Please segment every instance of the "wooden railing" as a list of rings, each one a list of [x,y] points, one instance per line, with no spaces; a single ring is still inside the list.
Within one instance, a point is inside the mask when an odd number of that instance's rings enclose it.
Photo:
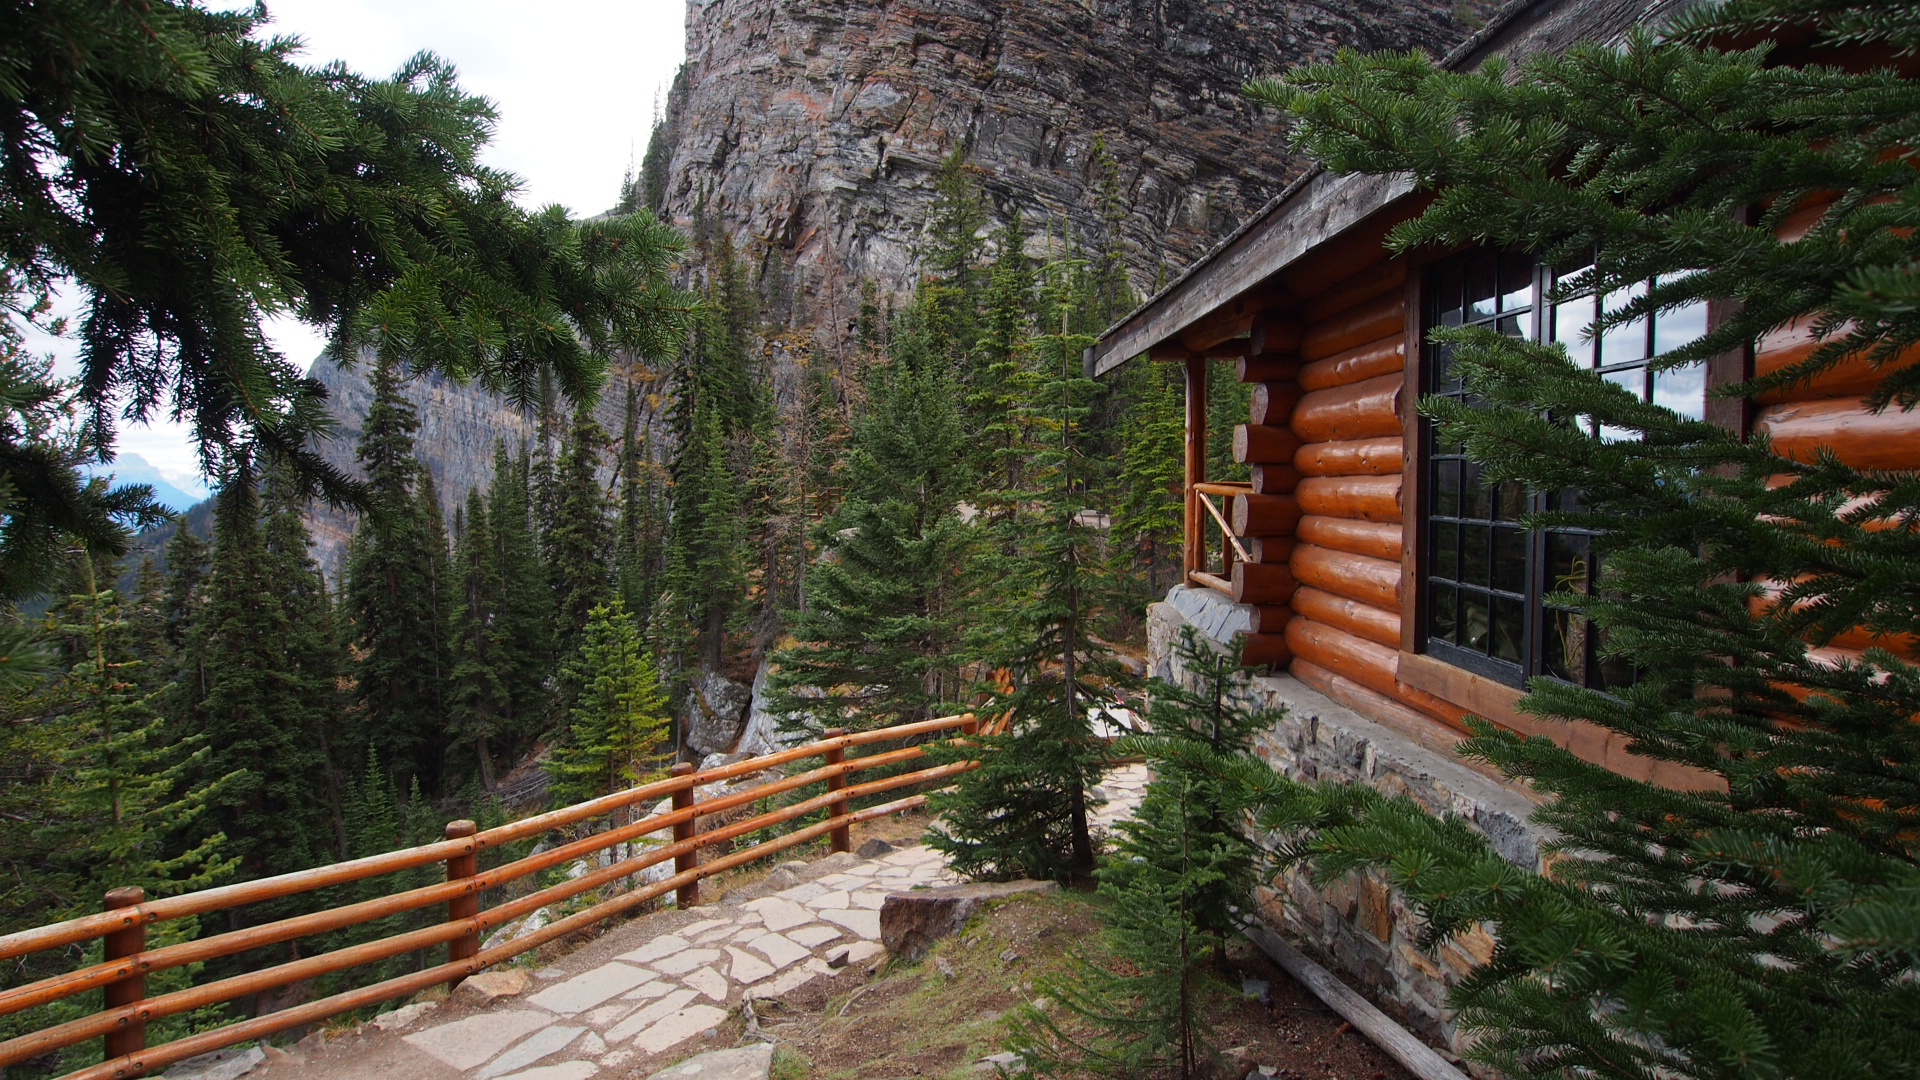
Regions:
[[[1231,597],[1234,591],[1232,585],[1233,569],[1236,564],[1256,562],[1228,519],[1233,497],[1253,492],[1252,484],[1245,482],[1202,482],[1190,485],[1194,502],[1219,530],[1221,539],[1219,546],[1220,568],[1216,574],[1204,553],[1208,548],[1203,544],[1199,565],[1188,573],[1189,583],[1206,586]],[[1217,507],[1209,496],[1220,496],[1222,505]],[[1199,532],[1203,537],[1207,530],[1203,521]]]
[[[898,788],[944,781],[978,765],[967,760],[849,784],[851,774],[908,761],[925,753],[919,744],[848,759],[849,748],[956,730],[958,740],[981,730],[971,713],[854,734],[830,730],[822,741],[703,771],[679,764],[671,777],[480,832],[470,820],[449,823],[444,841],[297,872],[150,901],[137,889],[114,889],[101,913],[0,937],[0,960],[105,938],[105,961],[0,992],[0,1016],[104,989],[104,1009],[0,1043],[0,1069],[95,1037],[106,1040],[106,1061],[68,1074],[64,1080],[136,1077],[184,1059],[464,978],[518,954],[626,912],[673,890],[681,907],[697,904],[700,879],[826,835],[837,852],[848,849],[852,824],[920,806],[924,793],[853,811],[850,801]],[[145,1047],[146,1023],[444,943],[449,959],[442,964],[155,1046]],[[145,949],[146,929],[157,923],[216,912],[444,862],[447,882],[159,948]],[[153,997],[144,996],[146,975],[356,925],[440,903],[448,905],[444,922]],[[664,880],[614,896],[494,947],[481,948],[482,934],[550,905],[615,882],[671,858],[676,872]],[[662,830],[672,830],[673,841],[481,911],[482,892]],[[482,872],[478,856],[490,849],[664,798],[671,798],[671,812],[610,828]],[[826,793],[700,833],[698,819],[813,784],[825,783]],[[698,800],[697,788],[813,757],[823,758],[822,766],[717,798]],[[823,809],[827,819],[703,863],[700,850]]]

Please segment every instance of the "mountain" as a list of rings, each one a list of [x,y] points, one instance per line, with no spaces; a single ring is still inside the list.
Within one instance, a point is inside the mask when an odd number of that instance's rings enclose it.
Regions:
[[[883,300],[908,294],[919,273],[918,250],[939,164],[958,147],[989,198],[990,229],[1018,210],[1036,232],[1030,251],[1044,258],[1064,239],[1102,247],[1115,227],[1134,291],[1143,296],[1205,252],[1282,190],[1305,166],[1285,148],[1279,118],[1252,105],[1239,92],[1247,79],[1331,55],[1337,47],[1449,49],[1497,5],[1491,0],[1442,5],[1410,0],[890,0],[689,0],[687,60],[676,78],[640,178],[650,206],[689,235],[726,232],[747,260],[765,304],[763,334],[777,403],[788,405],[807,355],[841,356],[867,285]],[[535,419],[476,388],[424,377],[406,390],[423,416],[418,443],[449,513],[470,486],[489,482],[494,439],[516,444],[535,435]],[[370,394],[367,363],[342,370],[322,360],[312,372],[329,389],[341,432],[322,452],[351,471],[354,437]],[[602,421],[616,433],[627,381],[657,392],[660,373],[642,364],[619,365],[601,404]],[[312,520],[322,565],[335,574],[353,521],[347,515],[319,510]],[[658,444],[660,419],[651,403],[641,422]],[[1111,212],[1100,205],[1102,183],[1114,190]],[[1095,140],[1114,164],[1103,170]]]
[[[164,472],[136,453],[122,453],[110,464],[89,469],[91,475],[111,476],[115,485],[146,484],[153,489],[155,500],[176,513],[182,513],[207,497],[207,492],[197,477],[190,477],[175,473]]]

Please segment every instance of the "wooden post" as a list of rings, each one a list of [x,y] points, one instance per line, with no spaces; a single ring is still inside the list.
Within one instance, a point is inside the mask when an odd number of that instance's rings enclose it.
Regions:
[[[682,910],[699,904],[699,885],[697,880],[677,887],[676,904]],[[695,805],[695,789],[691,786],[672,793],[672,807],[674,811],[690,809]],[[695,848],[675,857],[675,874],[683,873],[696,869],[699,863],[698,852]],[[697,816],[674,825],[674,838],[676,843],[693,839],[697,832]],[[693,764],[683,762],[673,766],[671,772],[674,777],[683,777],[695,772]]]
[[[145,923],[136,917],[126,928],[104,935],[104,959],[111,961],[136,955],[145,949]],[[105,1059],[110,1060],[145,1050],[145,1025],[143,1021],[130,1021],[104,1036]],[[145,998],[145,974],[140,972],[104,986],[104,1007],[109,1010],[139,1002]],[[104,908],[111,910],[136,906],[146,901],[144,889],[136,885],[109,890],[104,897]]]
[[[477,873],[477,851],[471,844],[466,851],[449,857],[446,864],[446,877],[449,882],[473,878]],[[447,907],[448,922],[457,922],[472,918],[479,913],[479,893],[471,890],[449,900]],[[451,940],[448,944],[448,961],[452,962],[469,958],[477,954],[480,948],[480,937],[477,931]],[[470,838],[478,832],[475,821],[462,819],[448,823],[444,830],[444,839],[451,840]],[[460,975],[449,980],[446,985],[451,992],[466,976]]]
[[[1186,397],[1184,463],[1185,498],[1184,503],[1184,565],[1183,584],[1191,583],[1191,574],[1205,569],[1202,512],[1196,501],[1202,497],[1193,487],[1206,479],[1207,399],[1208,395],[1208,361],[1204,356],[1190,355],[1186,363],[1185,393]]]
[[[837,853],[851,851],[850,827],[843,825],[830,830],[831,851]],[[823,751],[824,762],[828,765],[842,764],[845,759],[844,747],[834,746]],[[829,803],[828,810],[829,817],[839,817],[848,813],[848,802],[842,798]],[[847,786],[846,774],[842,773],[827,778],[827,787],[829,792],[841,790]],[[822,733],[826,739],[836,739],[848,734],[844,728],[829,728]]]

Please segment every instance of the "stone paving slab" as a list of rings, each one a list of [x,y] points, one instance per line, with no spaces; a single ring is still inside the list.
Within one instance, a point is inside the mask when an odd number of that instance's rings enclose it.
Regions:
[[[430,1012],[419,1008],[407,1018],[421,1029],[404,1036],[404,1043],[473,1080],[615,1080],[640,1058],[666,1053],[715,1028],[743,1001],[780,997],[814,980],[858,968],[882,953],[879,910],[890,892],[962,883],[936,849],[911,844],[860,861],[849,855],[834,856],[822,876],[737,905],[722,904],[695,909],[703,916],[641,941],[620,941],[615,930],[605,948],[582,950],[598,962],[579,956],[533,973],[543,986],[526,998],[500,997],[477,1013],[433,1024]],[[1092,815],[1097,826],[1108,828],[1133,810],[1147,779],[1146,768],[1135,764],[1110,772],[1099,785],[1106,800]],[[384,1071],[354,1070],[353,1080],[396,1080]]]

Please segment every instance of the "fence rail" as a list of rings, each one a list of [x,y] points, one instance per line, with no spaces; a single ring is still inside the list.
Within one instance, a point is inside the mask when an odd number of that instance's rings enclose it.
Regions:
[[[681,907],[696,905],[701,879],[826,835],[836,852],[849,849],[851,825],[920,806],[924,793],[853,811],[850,801],[908,786],[944,781],[978,766],[967,760],[849,784],[850,775],[924,756],[919,744],[853,758],[848,749],[949,731],[956,742],[981,731],[971,713],[853,734],[830,730],[822,741],[703,771],[679,764],[671,777],[483,831],[467,820],[448,824],[446,840],[318,868],[150,901],[137,889],[113,889],[103,912],[0,937],[0,960],[103,938],[105,961],[0,992],[0,1016],[103,989],[104,1009],[0,1043],[0,1069],[94,1038],[105,1039],[106,1061],[68,1074],[63,1080],[138,1077],[181,1060],[446,983],[450,987],[480,970],[674,892]],[[448,945],[447,963],[147,1048],[143,1029],[151,1021],[444,943]],[[448,881],[156,949],[145,949],[146,929],[156,923],[215,912],[434,864],[445,864]],[[447,904],[447,918],[437,924],[149,998],[143,985],[148,974],[360,924],[441,903]],[[489,949],[480,947],[483,934],[541,909],[670,860],[676,871],[665,879],[610,898]],[[670,798],[672,811],[604,830],[483,872],[478,856],[508,843],[659,800]],[[480,910],[480,898],[487,890],[668,829],[674,839],[574,878]],[[700,833],[698,819],[823,782],[827,792]],[[822,766],[717,798],[699,800],[698,788],[817,756]],[[827,819],[705,862],[701,850],[824,809]]]
[[[1198,557],[1196,568],[1189,572],[1190,582],[1211,588],[1232,598],[1233,594],[1233,569],[1236,563],[1250,563],[1256,561],[1236,534],[1223,508],[1229,506],[1235,496],[1252,493],[1252,483],[1226,481],[1202,482],[1190,485],[1193,499],[1220,531],[1220,571],[1216,574],[1210,569],[1204,546]],[[1209,496],[1221,496],[1223,507],[1216,507]]]

